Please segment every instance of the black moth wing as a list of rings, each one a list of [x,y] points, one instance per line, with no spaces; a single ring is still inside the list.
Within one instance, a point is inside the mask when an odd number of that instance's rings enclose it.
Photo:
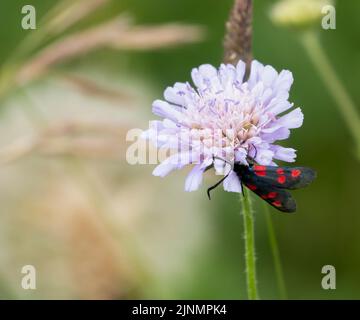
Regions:
[[[253,172],[249,171],[248,173],[244,173],[241,175],[241,179],[244,185],[272,206],[277,209],[283,212],[292,213],[296,211],[296,202],[289,192],[282,188],[278,188],[273,186],[272,184],[268,184],[263,177],[256,176]]]
[[[248,168],[250,174],[252,173],[257,176],[261,177],[261,181],[268,184],[278,188],[291,190],[305,187],[309,185],[316,177],[316,173],[313,169],[306,167],[287,167],[267,166],[253,165]]]

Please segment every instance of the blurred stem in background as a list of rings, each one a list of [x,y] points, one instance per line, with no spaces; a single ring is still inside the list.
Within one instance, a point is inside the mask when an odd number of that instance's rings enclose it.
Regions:
[[[262,201],[265,215],[268,232],[269,242],[271,249],[274,263],[274,267],[276,275],[278,288],[280,296],[280,298],[284,300],[287,299],[287,292],[285,282],[284,280],[282,267],[279,249],[278,248],[278,244],[269,208],[268,204],[264,201]]]
[[[137,245],[130,232],[123,228],[118,224],[114,225],[110,218],[114,213],[110,205],[104,190],[88,169],[83,161],[79,158],[74,156],[70,157],[64,159],[65,168],[67,172],[71,173],[71,177],[78,183],[92,204],[99,216],[100,221],[104,224],[107,230],[119,241],[119,245],[124,249],[125,254],[130,261],[133,269],[135,271],[134,282],[137,287],[134,289],[145,288],[152,285],[152,276],[148,269],[149,264],[144,261],[144,254],[140,253]],[[34,127],[37,131],[46,125],[46,120],[38,109],[31,101],[23,90],[19,89],[24,99],[26,99],[26,114],[28,119]]]
[[[318,35],[316,31],[320,24],[320,20],[324,23],[325,14],[329,8],[333,8],[335,1],[331,0],[309,0],[305,1],[289,0],[281,0],[274,4],[270,13],[270,17],[273,23],[279,26],[295,30],[299,33],[300,40],[316,70],[324,83],[330,94],[335,101],[344,120],[356,144],[356,157],[360,161],[360,118],[356,106],[342,82],[337,75],[331,63],[322,46]],[[331,18],[335,27],[335,16]]]
[[[356,144],[356,156],[360,161],[360,118],[355,104],[337,75],[321,45],[318,35],[316,34],[314,30],[310,30],[301,34],[301,41],[316,70],[322,79],[325,85],[336,102],[340,112],[343,117]]]
[[[252,207],[251,200],[250,196],[246,188],[243,188],[244,194],[240,196],[241,200],[242,209],[242,213],[244,220],[244,228],[245,250],[246,273],[247,279],[247,292],[249,300],[254,300],[258,299],[257,286],[256,268],[255,255],[255,246],[254,223],[254,219]]]

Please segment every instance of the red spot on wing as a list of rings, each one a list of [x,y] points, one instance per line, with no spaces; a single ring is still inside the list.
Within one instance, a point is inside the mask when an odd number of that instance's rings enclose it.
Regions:
[[[263,199],[267,199],[267,195],[261,195],[262,200]]]
[[[255,164],[253,168],[254,170],[256,175],[259,176],[266,176],[266,166],[256,165]]]
[[[286,181],[286,176],[282,175],[283,176],[279,176],[277,180],[279,182],[277,183],[284,184]]]
[[[301,175],[301,170],[297,169],[293,169],[291,172],[291,176],[295,178]]]
[[[248,184],[247,187],[251,190],[253,191],[257,189],[258,188],[254,185]]]
[[[276,171],[279,175],[283,175],[284,173],[284,169],[280,168],[279,167]]]
[[[281,205],[282,205],[280,201],[277,200],[277,201],[272,202],[273,205],[277,207],[281,207]]]
[[[270,199],[273,199],[277,197],[278,193],[276,192],[271,192],[266,196]]]

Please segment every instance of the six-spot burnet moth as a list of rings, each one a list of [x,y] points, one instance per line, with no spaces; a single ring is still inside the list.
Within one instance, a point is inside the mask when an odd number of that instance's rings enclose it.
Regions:
[[[233,167],[234,172],[237,174],[243,187],[244,185],[275,208],[281,211],[290,213],[296,211],[296,203],[288,190],[292,190],[302,188],[308,186],[316,177],[316,173],[313,169],[306,167],[289,167],[267,166],[252,164],[252,163],[248,166],[237,163],[236,162]],[[207,192],[210,200],[210,192],[224,181],[227,176],[226,176],[213,186],[209,188]]]

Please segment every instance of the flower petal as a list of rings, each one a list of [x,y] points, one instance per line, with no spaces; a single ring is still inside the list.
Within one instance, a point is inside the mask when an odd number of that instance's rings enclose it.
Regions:
[[[289,129],[284,127],[281,127],[276,130],[270,133],[265,133],[261,134],[261,138],[265,141],[269,143],[273,143],[274,141],[287,139],[290,135],[290,131]]]
[[[204,168],[202,168],[201,164],[197,164],[199,165],[195,165],[191,171],[188,175],[186,179],[185,186],[185,191],[190,192],[194,191],[198,189],[202,182],[204,170]]]
[[[190,152],[192,151],[185,151],[187,152],[177,153],[172,155],[167,158],[161,163],[153,170],[153,175],[156,176],[164,177],[168,174],[175,169],[180,169],[186,165],[192,162],[192,158],[194,155]]]
[[[213,163],[215,171],[217,175],[224,175],[226,171],[227,167],[227,163],[220,159],[218,159],[216,158]]]
[[[178,121],[182,116],[180,112],[179,112],[167,102],[160,100],[155,100],[153,103],[153,108],[152,110],[154,114],[164,118],[167,118],[175,122],[179,122]]]
[[[236,80],[238,84],[242,84],[243,82],[246,70],[246,64],[242,61],[241,60],[237,63],[236,68]]]
[[[250,74],[248,81],[247,80],[250,89],[252,89],[256,84],[259,80],[260,76],[262,73],[264,69],[264,65],[259,62],[255,60],[253,62],[252,60]]]
[[[291,72],[287,70],[282,70],[280,73],[273,86],[274,90],[278,91],[276,92],[287,91],[287,93],[290,89],[294,81],[293,76]]]
[[[274,156],[274,152],[268,149],[258,148],[256,152],[256,162],[260,164],[261,165],[270,165]]]
[[[278,75],[277,71],[271,66],[267,65],[268,66],[265,66],[260,76],[260,78],[263,83],[266,87],[271,87],[276,79],[277,79]]]
[[[167,175],[177,167],[175,164],[169,163],[165,163],[163,162],[156,166],[152,173],[155,176],[164,177]]]
[[[234,192],[241,193],[242,191],[240,179],[234,171],[231,171],[228,177],[224,180],[223,185],[225,191],[230,192]]]
[[[213,92],[216,92],[222,89],[221,86],[217,71],[212,65],[208,64],[203,64],[205,65],[202,65],[198,68],[194,68],[191,73],[194,84],[203,92],[206,88],[207,89]]]
[[[231,88],[236,79],[236,70],[234,66],[230,64],[224,65],[226,64],[222,64],[220,67],[219,72],[219,78],[221,82],[223,88],[226,90]]]
[[[248,155],[246,150],[244,148],[240,148],[235,151],[235,162],[241,162],[241,163],[246,165],[248,164],[247,161],[247,155]]]
[[[180,106],[184,108],[192,107],[196,104],[198,96],[195,90],[193,89],[189,83],[175,83],[174,87],[169,87],[165,90],[164,95],[165,100],[178,106]]]
[[[164,98],[171,103],[182,106],[185,106],[185,99],[184,97],[186,94],[187,87],[186,84],[180,83],[176,83],[174,87],[168,87],[164,92]]]
[[[294,162],[296,157],[296,150],[291,148],[286,148],[279,146],[275,145],[270,148],[274,151],[274,158],[280,160],[287,162]]]
[[[303,122],[304,116],[300,108],[297,108],[295,109],[289,113],[283,116],[276,121],[276,124],[278,124],[290,129],[297,128],[301,127]]]
[[[266,111],[270,112],[271,114],[275,116],[289,109],[294,105],[285,99],[283,100],[277,99],[279,98],[275,98],[273,99],[272,99],[266,109]]]

